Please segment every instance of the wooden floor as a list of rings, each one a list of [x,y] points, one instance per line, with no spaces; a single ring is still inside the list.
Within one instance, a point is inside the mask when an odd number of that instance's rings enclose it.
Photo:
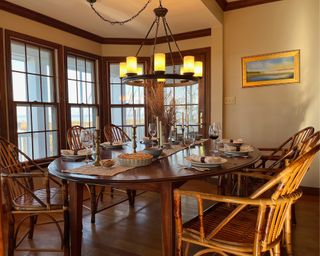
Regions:
[[[90,224],[90,212],[84,209],[83,246],[82,255],[89,256],[161,256],[161,222],[159,198],[157,193],[146,192],[137,197],[134,209],[130,208],[127,202],[122,203],[100,213],[96,217],[96,225]],[[297,223],[294,234],[294,248],[296,256],[319,256],[319,197],[306,195],[296,204]],[[36,230],[34,239],[31,244],[28,240],[25,244],[30,244],[39,246],[52,245],[57,244],[58,234],[54,229],[48,225],[39,225]],[[214,191],[215,189],[211,184],[200,182],[194,182],[186,186],[187,189],[198,188],[205,192]],[[33,253],[19,252],[14,255],[41,255],[46,256],[57,255],[64,255],[61,253]],[[191,216],[196,212],[189,209],[195,202],[184,202],[185,207],[188,207]]]

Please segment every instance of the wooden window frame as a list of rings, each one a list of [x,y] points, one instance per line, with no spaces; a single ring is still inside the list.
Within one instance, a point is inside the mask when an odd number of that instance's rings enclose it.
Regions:
[[[145,133],[147,132],[147,128],[148,120],[147,122],[148,114],[146,96],[147,91],[145,88],[144,93],[144,104],[111,104],[111,93],[110,72],[110,64],[118,64],[121,62],[125,62],[127,58],[123,57],[104,57],[103,60],[103,66],[105,74],[106,82],[105,80],[106,87],[104,91],[105,99],[108,99],[107,100],[104,105],[103,108],[109,110],[104,112],[105,116],[104,117],[106,121],[107,119],[107,123],[111,123],[111,108],[113,107],[126,108],[139,108],[143,107],[145,109],[144,113],[145,123],[144,127],[145,129]],[[150,64],[150,59],[146,57],[138,57],[138,63],[144,65],[144,73],[145,71],[146,73],[149,68]],[[122,118],[122,124],[121,128],[126,127],[130,127],[127,125],[123,125],[123,115]]]
[[[101,111],[101,103],[103,98],[101,92],[101,83],[102,79],[101,74],[101,57],[97,55],[76,49],[68,47],[64,47],[64,66],[65,66],[64,70],[65,84],[64,93],[65,101],[64,99],[65,118],[66,130],[71,127],[71,109],[73,106],[82,107],[96,107],[97,111],[97,115],[100,115]],[[94,76],[95,74],[94,82],[95,88],[94,86],[95,96],[95,104],[71,103],[68,102],[69,97],[68,92],[68,69],[67,60],[69,55],[78,58],[83,58],[87,60],[93,61],[94,65]],[[100,124],[104,124],[104,119],[100,118]],[[94,126],[89,128],[95,128],[95,123]]]
[[[44,40],[20,33],[8,30],[5,30],[5,45],[6,67],[5,67],[7,87],[6,90],[6,109],[1,111],[8,113],[12,113],[7,115],[8,125],[10,128],[8,132],[7,131],[7,136],[14,144],[18,144],[18,138],[16,118],[17,117],[16,110],[15,106],[20,104],[31,105],[36,104],[45,105],[52,105],[56,107],[57,113],[57,126],[58,146],[57,150],[58,156],[61,148],[61,118],[58,93],[61,88],[61,80],[58,75],[60,72],[60,70],[56,68],[60,62],[62,64],[62,59],[60,58],[62,50],[62,46],[49,41]],[[12,76],[11,55],[11,40],[47,49],[53,51],[53,63],[54,95],[54,102],[50,103],[25,101],[21,102],[15,102],[13,98]],[[38,159],[35,161],[41,163],[47,162],[56,157],[57,156],[53,156],[48,158]],[[25,73],[28,74],[27,70]]]

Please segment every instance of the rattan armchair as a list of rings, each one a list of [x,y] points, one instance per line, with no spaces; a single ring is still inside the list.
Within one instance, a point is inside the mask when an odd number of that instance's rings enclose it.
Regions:
[[[265,168],[269,164],[273,164],[281,159],[285,154],[296,146],[307,138],[314,133],[314,128],[312,127],[306,127],[293,135],[285,141],[278,147],[274,148],[270,148],[262,147],[258,149],[263,152],[263,156],[262,154],[260,161],[261,160],[259,164],[254,167],[258,168],[260,167]],[[283,167],[285,163],[280,161],[279,163],[278,161],[279,167]]]
[[[132,140],[129,137],[120,127],[113,124],[106,124],[104,127],[104,133],[106,141],[112,143],[115,141],[118,141],[127,142]],[[118,189],[118,191],[122,192],[126,192],[128,197],[129,205],[133,207],[134,205],[136,193],[136,190],[130,190],[128,189],[125,191]],[[113,195],[114,188],[112,187],[111,192],[113,193],[110,195]]]
[[[89,208],[87,209],[91,211],[91,223],[95,223],[95,216],[98,211],[98,207],[99,201],[103,201],[103,195],[105,190],[105,186],[100,186],[85,184],[87,185],[85,185],[89,192],[90,198],[90,208],[84,205],[84,207]],[[83,149],[84,149],[84,147],[81,142],[80,136],[82,130],[85,130],[85,128],[80,126],[73,126],[67,130],[67,141],[70,149],[73,150],[77,151]],[[99,189],[98,195],[97,192],[97,186]]]
[[[266,183],[249,197],[245,198],[209,194],[190,191],[184,191],[177,189],[174,192],[174,211],[176,227],[177,243],[177,256],[188,255],[190,244],[194,244],[204,247],[193,256],[199,256],[207,253],[214,252],[223,255],[236,255],[240,256],[259,255],[265,252],[269,251],[271,255],[280,255],[280,244],[283,232],[285,233],[285,241],[287,247],[291,247],[290,242],[291,230],[288,225],[291,225],[290,217],[291,205],[303,195],[298,188],[305,174],[309,168],[316,154],[320,148],[320,143],[292,162],[283,170]],[[198,216],[182,225],[181,196],[193,197],[198,203]],[[205,210],[202,202],[206,200],[214,202],[212,206]],[[272,192],[271,196],[265,197],[267,192]],[[187,246],[183,252],[183,246],[184,242]],[[289,251],[289,255],[292,255],[292,251]]]
[[[8,256],[14,255],[14,251],[63,251],[65,255],[69,255],[69,221],[68,212],[67,187],[64,181],[62,184],[49,176],[48,171],[42,168],[28,157],[27,155],[20,150],[15,145],[0,137],[0,160],[1,180],[3,187],[8,223]],[[60,235],[61,243],[60,248],[21,248],[21,242],[27,237],[32,240],[34,230],[39,214],[49,219],[50,223],[54,223],[57,228]],[[21,226],[29,219],[29,229],[25,234],[21,235]],[[63,217],[64,223],[64,229],[62,230],[59,223],[60,222],[57,218],[59,215]],[[42,186],[36,186],[40,181],[42,181]]]
[[[120,127],[113,124],[108,124],[104,126],[104,134],[107,142],[111,142],[118,141],[127,142],[132,140],[129,137]]]

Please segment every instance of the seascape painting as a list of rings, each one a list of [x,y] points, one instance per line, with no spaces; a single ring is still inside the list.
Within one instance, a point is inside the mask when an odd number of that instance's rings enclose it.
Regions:
[[[268,54],[256,56],[246,57],[242,58],[243,78],[243,87],[257,86],[277,84],[291,83],[295,83],[299,82],[299,49],[298,50],[285,52]]]

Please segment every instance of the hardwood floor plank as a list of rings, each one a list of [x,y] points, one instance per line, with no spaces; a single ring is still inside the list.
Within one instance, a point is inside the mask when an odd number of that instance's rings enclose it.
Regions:
[[[129,206],[127,201],[101,212],[96,215],[96,224],[90,224],[90,211],[83,209],[83,237],[82,256],[161,256],[161,218],[160,199],[158,193],[147,192],[137,197],[135,205],[132,209]],[[304,195],[298,202],[296,206],[297,224],[294,229],[294,251],[296,256],[306,255],[307,256],[319,256],[319,197],[315,196]],[[35,237],[33,243],[27,241],[24,243],[45,246],[48,242],[53,246],[58,243],[58,236],[53,226],[44,225],[36,228]],[[204,192],[215,192],[216,188],[213,184],[197,181],[186,184],[184,188],[188,189],[200,190]],[[62,253],[26,253],[18,252],[14,255],[20,256],[24,255],[33,256],[62,256]],[[183,209],[188,210],[188,218],[196,214],[196,210],[190,210],[195,203],[193,200],[185,200]],[[108,200],[108,194],[104,197]]]

